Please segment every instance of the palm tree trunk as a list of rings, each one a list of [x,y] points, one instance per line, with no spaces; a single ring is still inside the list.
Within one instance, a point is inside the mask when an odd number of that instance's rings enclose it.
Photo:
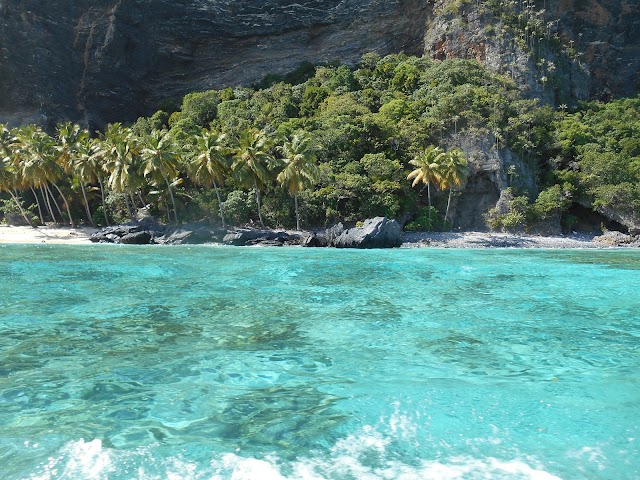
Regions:
[[[51,217],[53,223],[57,223],[51,204],[51,202],[44,187],[45,186],[40,186],[42,196],[45,202],[45,204]]]
[[[450,186],[450,188],[447,205],[444,221],[445,229],[448,216],[452,194],[452,189]],[[453,222],[451,226],[452,228],[453,224]]]
[[[60,188],[58,187],[56,183],[52,183],[61,196],[68,214],[70,223],[73,228],[76,226],[71,214],[70,208],[67,200]]]
[[[62,222],[63,220],[63,216],[62,211],[51,190],[48,184],[45,184],[45,188],[48,192],[50,197],[58,212]]]
[[[134,213],[131,206],[129,197],[128,196],[126,192],[123,192],[123,194],[125,202],[130,218],[133,219],[134,217]]]
[[[176,206],[174,196],[171,187],[170,183],[166,177],[165,176],[165,181],[167,185],[172,203],[174,215],[175,224],[177,225],[178,224],[178,220]]]
[[[134,214],[137,212],[137,206],[135,202],[135,198],[134,194],[132,190],[130,190],[129,193]]]
[[[34,196],[38,210],[40,219],[42,225],[45,225],[45,222],[41,206],[36,190],[32,187],[30,187],[31,191]]]
[[[432,228],[431,219],[431,204],[430,185],[430,180],[428,183],[427,181],[428,201],[428,218],[429,226],[429,230],[430,232]]]
[[[88,201],[86,193],[86,190],[84,186],[84,183],[80,182],[81,190],[82,192],[85,205],[85,208],[88,218],[89,221],[92,226],[95,226],[92,217]]]
[[[103,207],[103,211],[106,225],[108,226],[110,225],[109,223],[107,209],[104,188],[102,180],[98,177],[99,186],[100,184],[101,194],[101,198]]]
[[[165,199],[165,203],[167,219],[167,223],[170,223],[171,221],[171,216],[169,207],[169,203],[166,201],[166,197]]]
[[[225,221],[223,211],[222,203],[217,184],[215,180],[213,180],[213,184],[217,197],[219,205],[220,216],[221,216],[222,227],[225,228]]]
[[[294,194],[294,199],[296,218],[296,230],[299,231],[300,229],[300,217],[299,212],[298,197],[298,193]]]
[[[260,190],[258,189],[256,177],[254,175],[254,186],[256,193],[256,199],[258,208],[258,212],[261,228],[265,229],[265,226],[263,220],[261,211],[261,207]]]
[[[15,194],[10,188],[8,191],[13,199],[21,214],[25,220],[31,227],[35,228],[34,226],[26,214],[26,213],[22,206],[19,198],[16,191]]]

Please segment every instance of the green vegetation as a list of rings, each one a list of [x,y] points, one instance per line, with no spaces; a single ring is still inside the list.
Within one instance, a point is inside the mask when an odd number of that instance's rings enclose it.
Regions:
[[[344,65],[304,66],[286,77],[269,77],[254,89],[239,87],[188,94],[176,112],[160,111],[129,126],[114,123],[95,136],[76,125],[62,122],[53,136],[32,125],[15,128],[0,126],[0,181],[1,209],[32,224],[48,222],[106,224],[128,220],[143,206],[168,223],[208,219],[224,225],[253,223],[297,228],[329,225],[337,221],[356,222],[379,214],[404,220],[410,229],[454,228],[451,216],[452,198],[462,191],[472,170],[474,152],[457,149],[460,139],[498,153],[507,147],[533,171],[542,194],[527,190],[515,171],[507,172],[515,203],[507,218],[488,221],[494,228],[531,227],[553,216],[562,217],[575,200],[636,215],[640,208],[640,99],[619,100],[609,104],[587,103],[574,113],[538,106],[536,101],[523,99],[510,78],[491,73],[476,62],[463,60],[436,61],[399,54],[382,57],[367,53],[354,70]]]

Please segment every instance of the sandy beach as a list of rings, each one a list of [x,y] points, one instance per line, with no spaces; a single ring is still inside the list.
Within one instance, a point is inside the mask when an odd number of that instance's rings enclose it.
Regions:
[[[88,227],[80,227],[76,228],[66,227],[38,227],[34,228],[26,226],[14,226],[0,225],[0,244],[12,243],[25,244],[39,244],[43,243],[52,244],[91,244],[89,237],[99,229]]]
[[[404,232],[402,248],[540,248],[555,249],[578,248],[584,249],[589,248],[640,247],[640,241],[621,243],[610,237],[584,233],[580,233],[564,236],[544,236],[491,232]],[[14,226],[0,225],[0,244],[14,243],[21,244],[92,244],[89,237],[100,229],[89,227],[54,227],[50,226],[33,228],[25,226]]]

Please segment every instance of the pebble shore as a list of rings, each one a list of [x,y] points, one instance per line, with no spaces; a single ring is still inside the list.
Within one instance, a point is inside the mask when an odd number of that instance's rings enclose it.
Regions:
[[[520,234],[485,232],[433,232],[429,233],[419,232],[405,232],[403,236],[403,243],[402,248],[529,248],[558,249],[601,249],[619,247],[640,247],[638,242],[621,245],[608,241],[606,237],[597,234],[577,233],[565,236],[540,236]]]

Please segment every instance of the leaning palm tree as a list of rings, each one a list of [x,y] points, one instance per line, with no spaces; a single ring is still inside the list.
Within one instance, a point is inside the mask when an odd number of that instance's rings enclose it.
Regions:
[[[261,228],[265,227],[262,215],[261,197],[260,194],[265,182],[269,180],[271,176],[271,168],[275,160],[274,156],[270,153],[273,147],[273,139],[263,130],[259,130],[255,128],[248,128],[243,130],[237,140],[237,144],[233,151],[234,160],[232,166],[232,170],[246,187],[252,187],[255,189],[258,212]]]
[[[225,222],[223,208],[218,186],[223,186],[226,179],[230,171],[229,157],[230,153],[229,149],[226,145],[226,134],[215,134],[204,128],[200,134],[195,137],[196,143],[194,147],[195,152],[195,156],[190,164],[190,176],[194,182],[207,188],[214,187],[218,202],[222,226],[225,227]]]
[[[8,192],[26,222],[33,227],[33,225],[31,221],[23,207],[18,193],[15,186],[19,184],[14,166],[7,155],[0,159],[0,191],[4,191]]]
[[[277,149],[282,156],[281,160],[284,162],[284,169],[278,174],[277,179],[280,184],[288,189],[289,193],[294,196],[295,211],[296,217],[296,229],[300,231],[300,218],[298,200],[299,193],[307,187],[317,181],[319,176],[319,169],[317,164],[313,146],[309,137],[306,133],[301,131],[295,134],[290,141],[287,141]]]
[[[167,187],[172,203],[175,223],[178,223],[176,204],[172,189],[172,185],[179,174],[180,157],[175,144],[168,131],[164,130],[153,130],[151,134],[147,136],[143,139],[144,145],[141,155],[144,165],[144,177],[149,176],[158,184],[165,183]]]
[[[19,197],[18,189],[21,184],[18,172],[13,161],[14,152],[18,140],[11,130],[6,124],[0,124],[0,191],[4,191],[8,192],[23,217],[28,224],[33,226],[24,209],[21,201]]]
[[[422,182],[426,185],[428,197],[428,211],[429,229],[431,229],[431,195],[430,186],[431,182],[438,183],[440,180],[440,164],[443,160],[445,153],[441,148],[432,145],[416,155],[417,156],[408,162],[417,168],[407,176],[408,181],[413,179],[412,187]]]
[[[468,164],[463,152],[459,148],[455,148],[445,153],[440,168],[440,188],[443,189],[449,188],[449,193],[444,221],[445,227],[448,218],[453,188],[455,186],[460,186],[462,182],[468,174]]]
[[[48,134],[38,127],[31,125],[20,128],[17,135],[21,145],[18,157],[21,162],[22,175],[29,184],[40,188],[51,215],[55,223],[55,216],[48,200],[51,199],[62,219],[62,212],[49,185],[54,186],[64,203],[71,225],[76,227],[66,197],[57,183],[63,177],[64,171],[56,161],[55,142]]]

